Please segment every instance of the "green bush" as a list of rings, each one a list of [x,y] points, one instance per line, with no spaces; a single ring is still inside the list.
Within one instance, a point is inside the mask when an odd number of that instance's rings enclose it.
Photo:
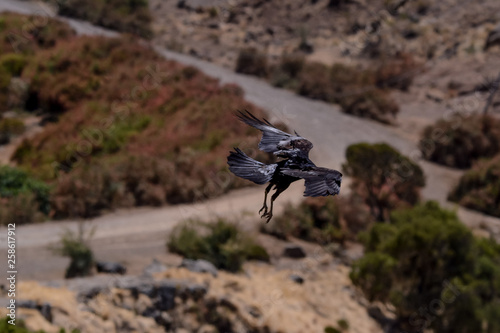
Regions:
[[[145,38],[151,38],[153,34],[151,27],[152,18],[148,6],[148,0],[67,0],[65,1],[58,1],[58,14],[66,16],[75,17],[80,19],[89,21],[94,24],[113,29],[138,35]]]
[[[6,225],[10,223],[23,224],[38,222],[45,220],[48,217],[39,210],[40,206],[32,192],[28,192],[26,193],[22,193],[10,198],[0,198],[0,203],[1,207],[0,212],[0,225]]]
[[[38,204],[38,210],[44,214],[48,214],[50,210],[50,187],[45,183],[29,176],[27,173],[17,168],[6,166],[0,166],[0,198],[5,198],[8,200],[16,197],[22,194],[32,194]]]
[[[277,87],[286,88],[294,90],[296,89],[299,82],[298,78],[305,64],[305,60],[302,55],[288,54],[284,54],[281,58],[280,63],[272,68],[270,80],[272,85]]]
[[[4,118],[0,120],[0,145],[8,143],[13,136],[19,135],[23,133],[25,129],[25,125],[21,120],[13,118]]]
[[[466,117],[458,115],[448,120],[441,119],[434,124],[425,128],[419,144],[423,157],[431,161],[451,167],[462,168],[470,168],[474,162],[481,158],[491,157],[500,152],[500,120],[490,116],[484,117],[481,115],[473,115]]]
[[[238,58],[237,58],[235,71],[239,73],[254,75],[261,77],[267,76],[268,72],[267,58],[265,54],[261,54],[256,48],[245,48],[239,51]]]
[[[492,241],[475,238],[466,226],[459,221],[455,213],[440,208],[436,202],[428,202],[410,209],[396,211],[391,214],[390,224],[377,224],[362,237],[365,247],[365,256],[354,264],[350,276],[354,284],[362,289],[370,300],[390,303],[394,307],[399,329],[409,332],[420,332],[426,329],[432,329],[436,332],[495,332],[500,324],[500,318],[496,315],[500,309],[500,246]]]
[[[259,227],[262,233],[269,234],[279,239],[287,240],[290,237],[294,237],[323,245],[327,245],[333,242],[338,242],[342,243],[347,240],[353,240],[357,238],[358,233],[365,230],[373,223],[373,219],[362,202],[353,197],[320,197],[318,198],[307,198],[298,205],[287,204],[283,213],[275,218],[273,223],[263,224]]]
[[[346,151],[346,158],[347,162],[343,165],[343,170],[345,174],[353,178],[351,185],[353,192],[363,198],[374,218],[378,221],[384,221],[388,219],[390,211],[401,205],[414,205],[419,201],[420,193],[419,195],[420,188],[425,185],[425,178],[422,170],[418,165],[389,145],[384,143],[370,144],[364,143],[350,145]]]
[[[297,93],[310,98],[323,100],[332,103],[338,103],[342,108],[343,112],[357,116],[376,120],[388,124],[393,123],[394,118],[399,111],[398,105],[391,99],[386,91],[375,86],[376,77],[374,72],[369,70],[363,70],[340,64],[335,64],[330,67],[320,63],[313,62],[304,64],[303,69],[298,77]]]
[[[458,183],[452,190],[449,195],[449,200],[456,202],[468,208],[474,209],[494,216],[500,217],[500,154],[494,158],[489,160],[482,160],[476,163],[472,169],[463,174]]]
[[[265,224],[261,225],[261,232],[270,234],[278,238],[286,240],[291,236],[325,245],[335,241],[342,241],[346,236],[347,230],[341,226],[341,210],[338,198],[308,198],[297,206],[287,205],[282,215],[276,217],[272,224]]]
[[[21,54],[9,53],[0,57],[0,66],[1,66],[12,76],[20,76],[24,68],[27,64],[27,60],[25,56]]]
[[[386,91],[373,87],[366,87],[353,92],[352,94],[347,93],[338,99],[338,102],[345,113],[364,118],[372,119],[386,124],[390,124],[394,123],[395,117],[399,111],[399,107],[396,102],[389,97]]]
[[[245,260],[254,260],[269,261],[269,256],[266,250],[247,235],[235,225],[227,222],[220,218],[217,222],[205,223],[189,220],[181,224],[174,229],[167,242],[167,247],[170,252],[177,253],[189,259],[204,259],[213,263],[216,267],[233,272],[239,271],[242,265]]]
[[[94,258],[93,253],[89,245],[90,240],[95,231],[95,227],[91,229],[86,233],[84,229],[84,224],[80,222],[78,232],[74,232],[70,230],[66,230],[64,234],[61,236],[60,243],[56,246],[50,248],[56,253],[70,258],[70,263],[67,269],[66,268],[65,278],[83,277],[91,275],[94,264]]]

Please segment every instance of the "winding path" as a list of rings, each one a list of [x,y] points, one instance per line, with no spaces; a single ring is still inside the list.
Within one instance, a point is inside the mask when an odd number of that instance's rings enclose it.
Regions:
[[[339,169],[344,159],[344,153],[347,146],[360,141],[389,143],[404,153],[414,157],[419,155],[416,143],[410,140],[396,127],[387,126],[368,120],[342,114],[337,106],[304,98],[286,90],[274,88],[267,83],[254,77],[239,74],[187,55],[175,53],[159,47],[153,46],[164,57],[184,64],[193,65],[209,75],[218,78],[223,83],[235,83],[243,88],[247,100],[267,110],[271,115],[271,121],[281,121],[312,141],[315,145],[311,155],[318,165]],[[256,211],[261,205],[263,189],[253,187],[232,192],[227,195],[198,204],[171,206],[159,208],[142,208],[119,211],[93,219],[91,223],[98,226],[92,244],[98,258],[109,260],[126,260],[130,267],[137,272],[150,261],[151,257],[165,255],[165,236],[178,222],[191,217],[207,218],[213,216],[239,217],[244,210],[251,211],[249,220],[256,222]],[[23,279],[49,279],[61,276],[67,263],[66,259],[55,256],[47,250],[47,245],[57,241],[63,227],[76,230],[78,223],[74,221],[59,221],[17,227],[19,275]],[[463,221],[473,229],[483,222],[500,237],[500,220],[461,208],[446,201],[447,190],[458,179],[460,172],[423,161],[419,161],[427,177],[427,185],[423,192],[424,198],[437,200],[448,207],[455,207]],[[28,14],[55,16],[45,4],[11,0],[1,0],[0,11],[10,11]],[[116,36],[117,33],[93,26],[88,23],[63,17],[79,34]],[[286,201],[300,202],[304,185],[300,182],[295,184],[278,200],[277,210],[282,209]],[[5,228],[0,228],[0,257],[4,258],[6,253]]]

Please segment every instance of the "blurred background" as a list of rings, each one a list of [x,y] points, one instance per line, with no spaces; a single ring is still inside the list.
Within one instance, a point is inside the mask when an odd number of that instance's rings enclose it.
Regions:
[[[283,332],[367,333],[372,332],[500,333],[500,19],[500,3],[496,0],[205,0],[1,0],[0,5],[0,188],[1,332],[172,332],[176,333]],[[341,192],[337,197],[303,198],[303,181],[296,182],[276,200],[275,216],[267,225],[258,215],[265,189],[230,174],[225,159],[234,146],[263,163],[275,163],[274,157],[257,149],[261,133],[237,120],[233,112],[245,109],[287,131],[295,130],[314,144],[310,157],[317,165],[339,170],[344,174]],[[16,327],[9,324],[10,287],[7,256],[12,253],[7,236],[15,237]]]

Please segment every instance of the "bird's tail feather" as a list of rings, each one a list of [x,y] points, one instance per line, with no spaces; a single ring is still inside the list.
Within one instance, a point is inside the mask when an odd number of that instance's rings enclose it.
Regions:
[[[251,181],[257,184],[264,184],[270,181],[276,169],[277,165],[275,164],[271,164],[267,165],[255,160],[248,156],[239,149],[235,147],[235,152],[231,151],[227,159],[228,159],[229,170],[237,176]]]

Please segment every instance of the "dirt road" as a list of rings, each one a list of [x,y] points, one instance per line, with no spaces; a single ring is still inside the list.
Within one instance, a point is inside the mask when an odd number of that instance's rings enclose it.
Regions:
[[[311,156],[319,165],[338,169],[343,161],[346,147],[351,144],[363,141],[370,142],[386,142],[412,157],[418,156],[418,150],[415,142],[396,127],[385,126],[375,122],[346,115],[333,105],[300,97],[291,92],[273,87],[261,80],[249,76],[241,75],[189,56],[168,51],[158,47],[154,49],[167,58],[197,67],[207,74],[220,79],[222,83],[236,83],[243,88],[247,100],[269,111],[272,121],[282,121],[316,144]],[[99,259],[124,261],[136,272],[149,263],[154,256],[165,256],[165,236],[179,221],[192,217],[222,216],[239,218],[242,211],[249,211],[254,223],[258,221],[256,211],[262,203],[263,188],[249,188],[236,191],[224,196],[198,204],[165,207],[157,209],[136,209],[111,213],[92,220],[91,223],[98,226],[92,245]],[[17,227],[19,275],[20,279],[48,279],[61,277],[67,264],[66,260],[53,255],[45,247],[57,240],[63,228],[77,229],[76,221],[60,221]],[[437,200],[443,204],[456,207],[446,202],[447,189],[459,178],[460,172],[423,161],[419,161],[427,177],[427,185],[423,192],[424,198]],[[8,10],[23,13],[53,15],[45,5],[9,0],[1,0],[0,11]],[[460,216],[469,226],[476,227],[482,222],[500,235],[500,220],[457,207]],[[98,34],[112,36],[117,34],[80,21],[65,18],[80,34]],[[291,200],[297,202],[302,198],[303,184],[299,181],[279,198],[277,209],[282,209],[284,202]],[[0,228],[0,258],[6,254],[5,228]]]

